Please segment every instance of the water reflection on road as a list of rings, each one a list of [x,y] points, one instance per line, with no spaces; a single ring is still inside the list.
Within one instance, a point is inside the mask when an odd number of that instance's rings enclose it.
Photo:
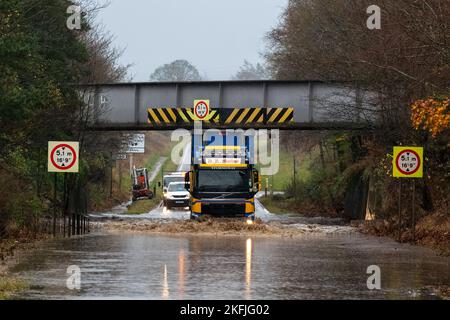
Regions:
[[[77,238],[44,242],[34,251],[22,255],[20,261],[12,271],[29,281],[32,287],[19,298],[56,299],[128,298],[139,299],[294,299],[351,298],[412,298],[419,287],[450,284],[450,259],[436,256],[431,250],[396,243],[390,240],[354,234],[327,234],[311,235],[296,239],[286,239],[265,237],[213,236],[170,236],[151,234],[100,234]],[[366,288],[367,267],[373,264],[379,265],[382,273],[382,291],[371,291]],[[73,291],[66,289],[66,270],[69,265],[78,265],[81,269],[81,291]]]

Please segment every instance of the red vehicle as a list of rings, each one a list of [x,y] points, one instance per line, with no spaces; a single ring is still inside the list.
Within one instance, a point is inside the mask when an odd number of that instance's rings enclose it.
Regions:
[[[138,168],[140,169],[133,168],[132,181],[133,186],[132,191],[132,201],[136,201],[140,198],[145,198],[152,199],[154,195],[153,194],[153,193],[150,189],[148,181],[148,172],[146,168]]]

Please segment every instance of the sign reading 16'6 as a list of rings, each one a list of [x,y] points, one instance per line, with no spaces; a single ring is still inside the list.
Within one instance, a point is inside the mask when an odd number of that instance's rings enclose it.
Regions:
[[[53,141],[49,141],[48,146],[48,172],[66,172],[77,173],[79,170],[79,154],[78,156],[79,148],[79,142],[69,142]]]

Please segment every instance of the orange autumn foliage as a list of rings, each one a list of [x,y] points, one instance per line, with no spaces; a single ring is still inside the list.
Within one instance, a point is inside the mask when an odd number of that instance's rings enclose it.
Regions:
[[[418,100],[414,102],[411,106],[412,113],[411,118],[412,123],[415,129],[421,129],[426,130],[430,132],[433,138],[436,138],[437,135],[450,128],[450,113],[449,106],[450,100],[447,96],[445,99],[436,99],[431,97],[426,100]]]

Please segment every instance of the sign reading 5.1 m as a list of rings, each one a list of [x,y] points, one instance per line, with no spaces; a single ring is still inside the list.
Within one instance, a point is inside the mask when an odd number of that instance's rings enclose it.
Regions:
[[[79,164],[78,166],[79,158],[78,154],[79,150],[79,142],[69,142],[53,141],[49,141],[48,146],[48,172],[66,172],[77,173],[79,170]]]
[[[393,177],[412,178],[423,178],[423,147],[411,147],[395,146],[393,154]]]

